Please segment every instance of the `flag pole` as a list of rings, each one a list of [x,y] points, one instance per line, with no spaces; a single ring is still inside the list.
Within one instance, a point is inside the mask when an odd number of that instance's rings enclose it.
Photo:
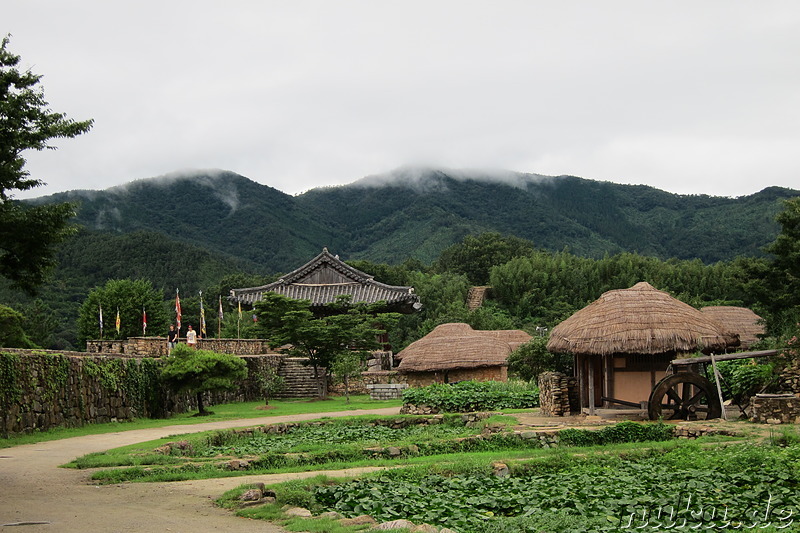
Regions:
[[[238,309],[237,330],[237,339],[241,340],[240,339],[240,327],[242,315],[241,302],[240,300],[238,303]]]
[[[181,321],[182,315],[180,302],[179,295],[179,288],[176,288],[176,299],[175,303],[176,321],[176,325],[178,333],[178,337],[180,337]]]
[[[221,338],[221,325],[223,318],[223,313],[221,295],[219,295],[219,301],[218,322],[218,338]]]
[[[203,290],[199,291],[200,307],[200,334],[204,339],[206,335],[206,327],[205,314],[202,295],[202,291]]]

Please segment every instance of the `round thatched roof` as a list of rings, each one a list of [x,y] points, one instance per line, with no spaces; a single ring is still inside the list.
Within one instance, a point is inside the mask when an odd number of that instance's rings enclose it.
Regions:
[[[738,334],[740,341],[740,348],[746,349],[756,343],[760,340],[759,335],[765,335],[765,327],[760,323],[761,317],[748,308],[732,306],[709,306],[700,309],[703,313],[720,324],[727,330]]]
[[[552,330],[547,347],[549,351],[588,355],[631,354],[658,354],[672,352],[692,352],[700,350],[721,350],[736,341],[735,336],[725,332],[721,326],[696,309],[651,286],[645,282],[641,282],[628,289],[611,290],[605,293],[597,300],[575,313]]]
[[[411,344],[395,356],[402,361],[398,367],[401,372],[422,372],[507,365],[508,355],[518,346],[532,338],[526,332],[515,330],[481,331],[473,330],[469,325],[461,323],[452,323],[438,326],[429,334]]]

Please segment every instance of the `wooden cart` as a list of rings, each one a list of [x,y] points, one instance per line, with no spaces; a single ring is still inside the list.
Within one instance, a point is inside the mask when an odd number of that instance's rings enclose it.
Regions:
[[[672,360],[668,372],[672,372],[654,386],[648,401],[648,415],[651,420],[690,420],[719,418],[723,413],[721,390],[706,378],[702,370],[709,362],[714,366],[716,362],[778,355],[778,350],[765,350],[679,359]]]

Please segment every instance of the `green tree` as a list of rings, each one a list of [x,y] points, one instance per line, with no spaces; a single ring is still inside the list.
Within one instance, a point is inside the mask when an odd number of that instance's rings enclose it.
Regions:
[[[333,362],[331,370],[333,375],[342,381],[345,389],[346,403],[350,404],[350,380],[360,375],[364,368],[364,356],[363,352],[347,351],[338,354]]]
[[[505,264],[513,258],[525,256],[534,251],[533,242],[514,236],[504,236],[498,233],[489,232],[476,235],[467,235],[462,241],[447,248],[442,252],[437,262],[436,267],[439,272],[448,272],[466,275],[470,282],[476,285],[486,285],[489,281],[490,270],[493,266]]]
[[[781,224],[781,231],[777,238],[766,250],[775,257],[766,273],[765,285],[761,293],[762,304],[770,312],[773,324],[773,333],[780,335],[795,328],[797,323],[800,319],[800,196],[785,201],[783,211],[775,218]]]
[[[48,349],[58,349],[55,342],[55,334],[60,325],[59,321],[54,311],[40,299],[37,299],[22,308],[22,313],[24,317],[23,326],[26,333],[32,342],[40,347]]]
[[[265,399],[265,405],[268,405],[271,397],[285,388],[285,379],[279,375],[275,369],[271,367],[267,367],[255,376],[255,380]]]
[[[381,348],[377,338],[397,321],[399,315],[395,313],[376,313],[380,306],[370,306],[350,303],[349,297],[342,297],[327,308],[328,315],[318,316],[311,311],[309,302],[304,300],[294,300],[275,293],[267,293],[255,306],[259,327],[273,346],[287,346],[283,351],[295,356],[307,357],[314,370],[315,377],[320,378],[320,370],[324,369],[325,375],[329,373],[333,363],[340,355],[351,351],[358,352],[367,352]],[[324,391],[320,389],[319,394],[323,395]]]
[[[470,284],[466,277],[461,274],[446,273],[442,274],[428,274],[420,272],[412,272],[409,276],[409,285],[413,286],[423,306],[421,311],[412,314],[404,315],[400,318],[397,327],[391,330],[390,337],[392,348],[396,352],[432,331],[437,325],[453,322],[468,322],[469,312],[466,303],[466,298]]]
[[[92,121],[75,122],[63,114],[50,111],[39,84],[41,76],[19,70],[20,56],[8,52],[9,37],[4,37],[0,46],[0,275],[10,280],[17,287],[31,294],[45,281],[47,273],[55,264],[56,245],[64,240],[73,230],[67,222],[75,214],[72,204],[58,204],[24,207],[13,199],[13,191],[24,191],[44,184],[41,180],[32,178],[25,168],[24,152],[31,149],[39,151],[55,147],[49,144],[50,139],[75,137],[91,129]]]
[[[522,345],[510,354],[508,361],[509,365],[509,371],[515,374],[524,380],[530,381],[538,378],[539,374],[546,371],[556,371],[571,374],[572,370],[572,356],[567,354],[554,354],[547,351],[546,346],[548,340],[547,336],[536,336],[528,342]]]
[[[0,305],[0,346],[11,348],[33,348],[37,346],[27,337],[23,327],[24,318],[22,314],[4,305]]]
[[[247,378],[247,366],[244,360],[236,356],[191,348],[184,344],[179,344],[172,352],[172,356],[168,358],[161,375],[165,383],[177,392],[189,392],[195,394],[198,407],[198,416],[213,414],[206,410],[203,401],[202,393],[218,391],[235,388],[236,382]]]
[[[123,338],[143,336],[143,310],[147,315],[147,334],[164,336],[168,328],[169,320],[161,292],[153,288],[149,280],[125,280],[110,280],[102,287],[97,287],[91,290],[80,308],[77,322],[79,342],[84,344],[87,339],[100,338],[99,312],[101,307],[103,312],[103,338]],[[117,309],[120,316],[120,333],[116,331],[115,324]]]

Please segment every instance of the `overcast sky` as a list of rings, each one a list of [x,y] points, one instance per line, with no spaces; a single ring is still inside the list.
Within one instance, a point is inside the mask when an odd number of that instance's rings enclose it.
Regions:
[[[800,188],[800,1],[673,1],[613,0],[567,1],[371,0],[213,1],[3,0],[0,32],[12,34],[9,50],[21,56],[23,67],[43,76],[42,85],[51,108],[75,119],[95,119],[93,130],[77,139],[57,140],[58,151],[28,152],[28,171],[48,184],[16,197],[25,198],[73,189],[97,189],[189,169],[226,169],[292,194],[318,186],[342,184],[411,164],[463,169],[498,169],[649,185],[680,194],[747,195],[772,185]]]

